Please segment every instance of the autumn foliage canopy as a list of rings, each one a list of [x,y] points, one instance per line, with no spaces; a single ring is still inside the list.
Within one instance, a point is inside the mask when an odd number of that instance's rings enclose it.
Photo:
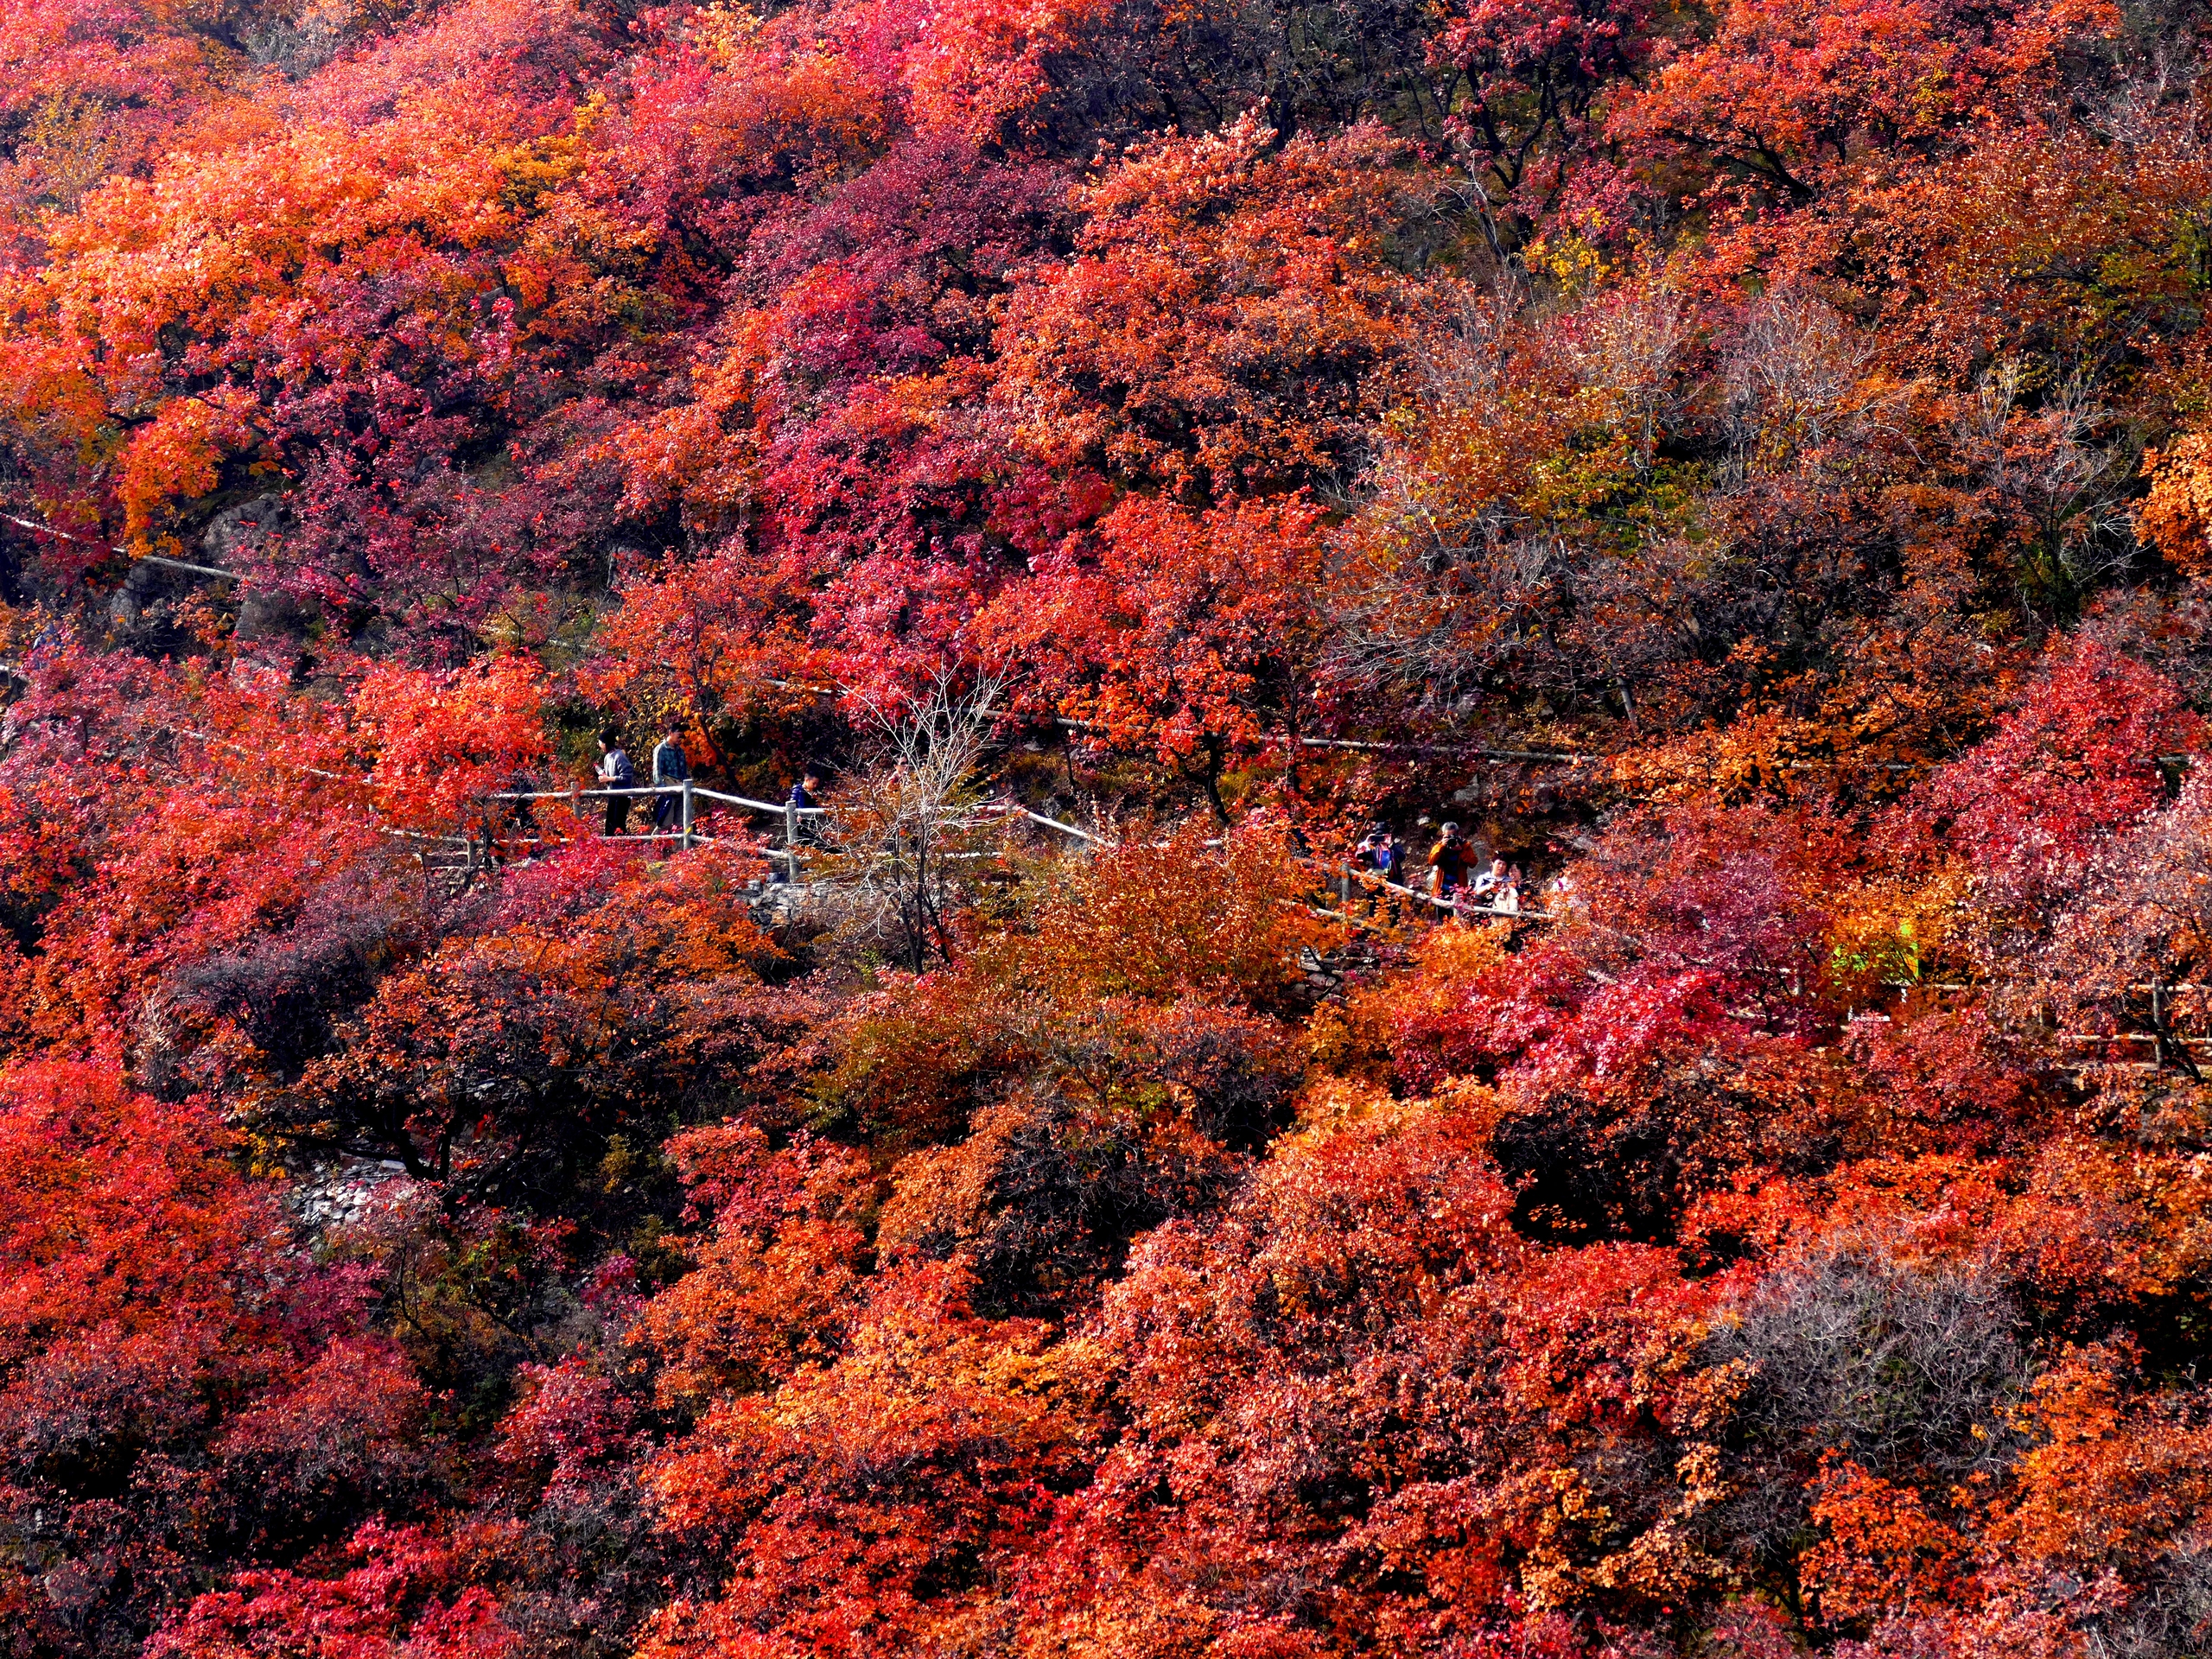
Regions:
[[[6,0],[0,3],[0,1652],[43,1659],[2185,1659],[2212,1638],[2212,13],[2187,0]],[[665,740],[690,778],[606,835],[604,748],[650,785]]]

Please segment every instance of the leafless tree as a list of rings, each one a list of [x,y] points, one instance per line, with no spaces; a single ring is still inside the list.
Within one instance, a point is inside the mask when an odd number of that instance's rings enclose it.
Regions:
[[[1990,967],[1993,1008],[2018,1029],[2036,1031],[2046,1016],[2060,1028],[2113,1036],[2128,1032],[2156,1038],[2156,1046],[2119,1046],[2113,1057],[2137,1060],[2156,1058],[2196,1077],[2202,1058],[2191,1050],[2212,1016],[2202,994],[2157,993],[2152,988],[2201,982],[2211,964],[2205,944],[2212,938],[2212,893],[2203,874],[2212,854],[2212,780],[2191,778],[2173,804],[2106,849],[2073,885],[2074,897],[2052,921],[2049,946],[2031,957],[2015,947],[2006,955],[2003,935],[1980,951]]]
[[[2089,1652],[2099,1659],[2198,1659],[2212,1649],[2212,1537],[2202,1524],[2164,1553],[2125,1606],[2088,1631]]]
[[[2018,1449],[2010,1408],[2029,1379],[2018,1315],[1997,1274],[1974,1262],[1914,1262],[1909,1238],[1873,1231],[1822,1248],[1771,1274],[1718,1322],[1707,1350],[1712,1361],[1740,1368],[1746,1384],[1737,1407],[1732,1497],[1715,1522],[1756,1552],[1783,1552],[1804,1518],[1803,1476],[1811,1459],[1827,1448],[1885,1478],[1923,1471],[1948,1481],[2002,1466]]]
[[[1632,432],[1639,465],[1648,469],[1656,444],[1681,416],[1687,394],[1679,370],[1681,353],[1692,333],[1685,307],[1677,293],[1662,288],[1590,305],[1582,315],[1584,326],[1573,335],[1568,354],[1577,382],[1608,410],[1611,425]]]
[[[2026,407],[2030,388],[2019,362],[2007,359],[1984,373],[1957,420],[1955,440],[1961,461],[2015,524],[2025,548],[2019,571],[2024,599],[2061,604],[2127,564],[2134,550],[2126,498],[2135,459],[2099,439],[2113,423],[2086,379],[2075,376],[2044,390],[2034,408]]]
[[[949,960],[954,949],[948,918],[960,891],[960,864],[977,855],[996,819],[985,813],[975,772],[992,731],[988,712],[1001,687],[995,677],[958,691],[949,676],[941,676],[927,693],[903,705],[876,704],[863,712],[866,759],[845,785],[833,793],[820,836],[834,879],[830,887],[840,925],[848,934],[887,944],[891,956],[918,973],[933,955]]]
[[[2200,112],[2196,93],[2202,72],[2202,48],[2189,24],[2179,18],[2158,18],[2155,8],[2143,22],[2147,37],[2125,55],[2100,98],[2091,95],[2085,119],[2090,127],[2118,144],[2136,149],[2159,145],[2169,156],[2188,156],[2198,153]]]
[[[1723,420],[1730,446],[1729,471],[1738,482],[1788,471],[1805,454],[1858,435],[1875,412],[1867,404],[1865,384],[1874,346],[1829,306],[1801,289],[1785,289],[1764,297],[1748,308],[1723,354],[1722,374],[1725,390]]]
[[[1366,521],[1378,531],[1351,548],[1332,582],[1332,673],[1356,683],[1411,690],[1437,713],[1474,694],[1484,677],[1538,650],[1562,588],[1564,548],[1501,493],[1465,499],[1435,472],[1421,442],[1386,442],[1373,457],[1363,482]],[[1477,431],[1504,417],[1515,372],[1517,319],[1528,297],[1503,283],[1495,294],[1466,304],[1446,338],[1416,364],[1429,423]]]

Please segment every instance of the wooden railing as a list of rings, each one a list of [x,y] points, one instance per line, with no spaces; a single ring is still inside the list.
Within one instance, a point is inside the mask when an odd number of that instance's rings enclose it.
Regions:
[[[801,854],[800,821],[835,816],[830,808],[764,801],[705,787],[687,779],[679,782],[620,789],[606,788],[493,792],[488,800],[520,804],[550,800],[571,801],[677,798],[679,802],[679,827],[674,830],[646,832],[626,839],[676,841],[683,850],[713,838],[698,828],[699,802],[727,806],[780,819],[783,830],[783,855],[787,880],[797,885]],[[1093,845],[1111,845],[1103,836],[1008,801],[984,803],[982,811],[1023,818]]]
[[[1344,904],[1349,907],[1355,886],[1371,891],[1383,891],[1455,916],[1479,915],[1512,921],[1549,923],[1561,919],[1554,913],[1539,909],[1513,909],[1469,903],[1456,898],[1446,898],[1397,883],[1374,872],[1344,863],[1336,866],[1335,879]],[[1350,914],[1348,910],[1332,913],[1357,926],[1369,927],[1372,925]],[[1320,861],[1307,859],[1300,861],[1316,868]]]
[[[781,819],[785,880],[797,887],[801,857],[800,820],[834,817],[832,809],[765,801],[709,788],[688,779],[677,783],[631,787],[494,792],[490,800],[517,804],[557,800],[580,804],[588,800],[677,798],[680,803],[677,829],[643,832],[622,839],[676,842],[683,850],[713,838],[698,828],[698,804],[703,802]],[[1421,891],[1351,865],[1305,856],[1298,861],[1335,885],[1346,908],[1339,911],[1313,906],[1316,912],[1364,931],[1382,931],[1372,920],[1349,913],[1354,887],[1386,893],[1454,918],[1478,916],[1514,922],[1549,923],[1560,918],[1548,911],[1477,904]],[[1102,836],[1009,801],[985,803],[981,810],[1017,817],[1093,846],[1109,847],[1118,844]]]

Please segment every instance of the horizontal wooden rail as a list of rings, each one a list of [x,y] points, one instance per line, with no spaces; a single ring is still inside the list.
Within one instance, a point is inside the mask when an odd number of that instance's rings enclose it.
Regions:
[[[1031,821],[1095,845],[1109,846],[1113,844],[1096,835],[1026,808],[1007,803],[1010,810]]]
[[[1562,919],[1552,912],[1539,909],[1507,910],[1497,906],[1465,904],[1394,882],[1370,871],[1365,871],[1342,866],[1344,874],[1369,888],[1381,888],[1414,899],[1453,914],[1479,914],[1505,918],[1551,922]],[[1323,861],[1310,859],[1302,861],[1313,867],[1322,867]]]
[[[236,571],[156,554],[133,554],[129,550],[10,514],[0,513],[0,520],[40,534],[48,535],[81,545],[95,547],[139,562],[217,579],[243,582],[245,579]]]
[[[696,797],[759,812],[779,815],[790,812],[802,817],[824,817],[830,810],[819,807],[796,807],[788,803],[771,803],[696,786],[694,791]]]
[[[516,802],[625,798],[631,798],[683,794],[683,784],[676,783],[617,790],[599,786],[559,790],[496,791],[485,798],[494,801]],[[789,808],[786,804],[768,803],[695,785],[692,791],[695,798],[779,816],[789,810],[802,817],[823,817],[829,810],[818,807]]]

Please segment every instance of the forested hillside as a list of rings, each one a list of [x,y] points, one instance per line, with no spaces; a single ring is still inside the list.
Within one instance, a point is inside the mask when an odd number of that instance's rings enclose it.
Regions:
[[[0,0],[0,1649],[24,1659],[2183,1659],[2212,1643],[2212,208],[2211,16],[2185,0]]]

